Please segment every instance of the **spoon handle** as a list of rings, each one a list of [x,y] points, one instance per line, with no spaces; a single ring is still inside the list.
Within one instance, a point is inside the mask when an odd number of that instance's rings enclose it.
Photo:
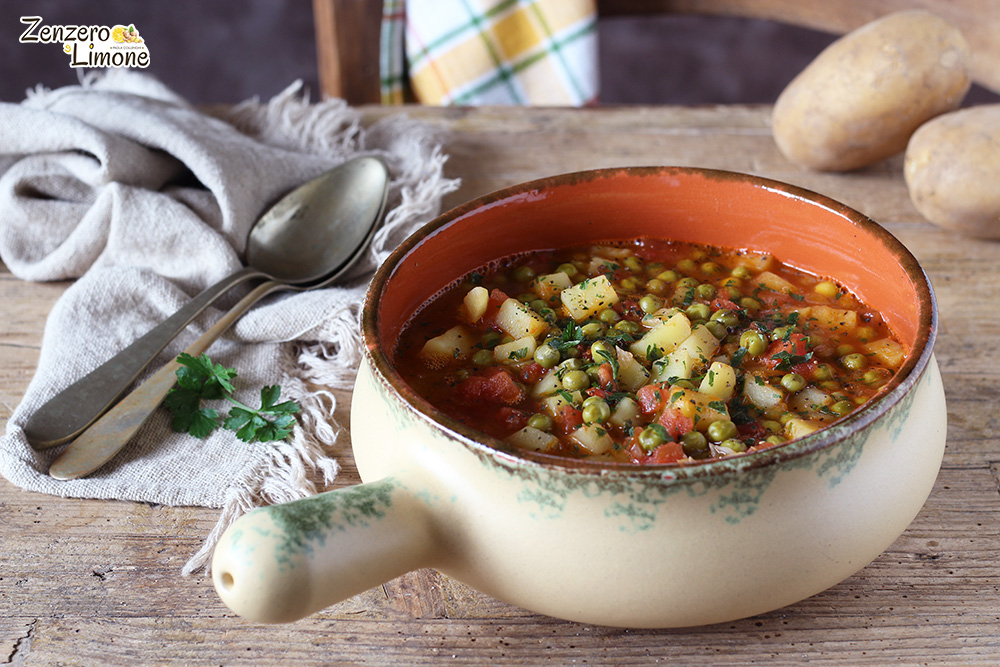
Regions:
[[[54,396],[31,415],[24,427],[26,438],[35,449],[45,449],[67,442],[80,433],[104,413],[166,345],[198,315],[232,287],[249,279],[264,276],[259,271],[245,267],[200,293],[168,318],[98,367]]]
[[[176,381],[175,372],[181,365],[174,359],[161,368],[81,433],[51,465],[49,472],[52,477],[61,480],[76,479],[92,472],[108,461],[126,444],[161,403]],[[184,351],[193,356],[200,355],[258,300],[270,292],[288,286],[275,281],[268,281],[259,285],[242,299],[210,328]]]

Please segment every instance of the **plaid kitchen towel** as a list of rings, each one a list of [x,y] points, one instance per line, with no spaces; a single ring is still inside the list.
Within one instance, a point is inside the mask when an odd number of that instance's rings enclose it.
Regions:
[[[405,102],[404,91],[411,91],[416,102],[429,105],[501,105],[580,106],[595,102],[598,88],[596,13],[596,0],[385,0],[381,40],[382,95],[384,104]]]

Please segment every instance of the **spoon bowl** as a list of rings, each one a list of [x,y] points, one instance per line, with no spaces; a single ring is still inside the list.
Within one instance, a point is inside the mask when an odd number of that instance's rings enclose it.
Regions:
[[[377,157],[364,156],[341,164],[287,194],[262,215],[251,230],[247,241],[246,266],[203,291],[171,316],[104,363],[50,399],[30,416],[24,427],[27,440],[36,449],[45,449],[68,442],[80,434],[115,403],[147,365],[198,315],[234,286],[253,279],[266,279],[276,283],[270,291],[287,286],[314,287],[332,282],[345,274],[360,258],[384,212],[388,191],[389,174],[386,164]]]

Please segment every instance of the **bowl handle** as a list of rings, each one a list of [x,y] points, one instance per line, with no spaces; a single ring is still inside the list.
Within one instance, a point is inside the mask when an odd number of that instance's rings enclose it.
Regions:
[[[339,489],[292,502],[261,508],[244,515],[225,531],[213,554],[212,579],[220,598],[236,613],[255,622],[278,623],[295,621],[401,575],[430,564],[433,544],[428,507],[393,477],[378,481]]]

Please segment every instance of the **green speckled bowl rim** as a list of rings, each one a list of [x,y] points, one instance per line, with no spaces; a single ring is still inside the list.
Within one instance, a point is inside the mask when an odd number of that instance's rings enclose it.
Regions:
[[[937,302],[928,278],[917,260],[899,240],[879,224],[856,210],[826,196],[784,182],[739,172],[691,167],[656,166],[607,168],[566,173],[529,181],[491,192],[445,212],[419,229],[401,243],[378,269],[367,291],[361,317],[366,356],[373,365],[379,385],[395,391],[398,400],[435,429],[472,450],[480,458],[486,458],[508,468],[536,467],[566,474],[592,475],[596,478],[624,476],[632,478],[658,478],[666,482],[690,481],[779,464],[831,447],[871,427],[913,390],[931,361],[938,325]],[[630,176],[684,174],[722,180],[732,179],[807,201],[847,218],[889,249],[915,286],[919,301],[919,319],[916,339],[910,356],[881,394],[850,414],[818,432],[777,446],[724,458],[684,464],[645,465],[572,459],[527,451],[512,452],[504,442],[490,437],[447,416],[413,391],[394,369],[379,340],[378,300],[400,262],[404,262],[412,250],[438,230],[482,207],[523,194],[553,187],[616,175],[623,172]]]

